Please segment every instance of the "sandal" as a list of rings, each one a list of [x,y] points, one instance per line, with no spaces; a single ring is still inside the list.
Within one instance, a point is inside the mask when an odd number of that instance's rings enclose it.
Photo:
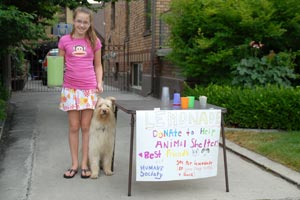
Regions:
[[[63,177],[68,179],[72,178],[77,174],[77,170],[75,169],[68,169],[67,172],[69,172],[70,175],[66,175],[66,172],[63,176]],[[74,173],[73,174],[73,175],[70,174]]]
[[[88,175],[86,175],[87,174],[87,172],[90,172],[90,170],[89,169],[81,169],[81,178],[84,178],[84,179],[89,178],[91,176],[91,174]],[[85,173],[83,174],[83,173]],[[85,174],[85,175],[84,175]]]

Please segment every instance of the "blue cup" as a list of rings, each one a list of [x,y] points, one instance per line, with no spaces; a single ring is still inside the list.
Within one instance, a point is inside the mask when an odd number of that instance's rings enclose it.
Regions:
[[[181,106],[180,93],[174,93],[173,100],[173,108],[181,108]]]

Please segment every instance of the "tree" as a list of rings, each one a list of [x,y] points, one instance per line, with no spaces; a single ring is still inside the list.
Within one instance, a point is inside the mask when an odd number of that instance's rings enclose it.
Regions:
[[[69,7],[71,10],[79,6],[84,6],[91,7],[91,4],[86,0],[45,0],[41,1],[31,0],[0,0],[0,23],[1,27],[3,27],[5,31],[1,31],[0,36],[0,46],[2,50],[7,49],[7,47],[19,46],[23,42],[34,41],[40,39],[45,39],[46,36],[44,30],[44,26],[52,25],[55,14],[59,11],[61,7]],[[111,1],[118,1],[116,0],[95,0],[99,2],[107,3]]]
[[[211,83],[229,82],[232,78],[232,71],[240,60],[251,55],[249,44],[252,41],[262,42],[264,46],[261,52],[261,56],[267,54],[272,50],[278,53],[282,51],[296,51],[300,44],[299,38],[300,32],[300,4],[295,0],[278,1],[274,0],[209,0],[172,0],[170,7],[170,12],[163,17],[169,25],[171,30],[170,43],[172,51],[169,57],[172,61],[182,68],[185,76],[189,77],[193,77],[199,80],[204,84]]]
[[[39,40],[43,40],[47,38],[44,28],[48,25],[53,25],[55,14],[59,11],[61,7],[68,7],[72,9],[82,5],[89,7],[92,5],[86,0],[45,0],[41,1],[31,0],[0,0],[0,25],[2,29],[0,36],[0,84],[2,81],[7,88],[11,81],[5,80],[9,76],[10,67],[9,65],[10,61],[9,54],[16,49],[20,49],[29,51],[33,48],[32,45]],[[116,0],[97,0],[95,1],[106,3],[112,1],[118,1]]]
[[[6,31],[1,31],[0,36],[0,40],[1,50],[7,50],[8,47],[12,47],[20,45],[22,42],[35,41],[39,39],[45,39],[44,26],[52,25],[54,16],[59,10],[61,6],[66,6],[72,8],[74,8],[80,5],[90,5],[87,1],[71,0],[46,0],[42,1],[28,0],[23,1],[15,0],[2,0],[0,3],[0,23],[1,27],[5,27],[4,30]]]
[[[20,42],[24,41],[35,40],[44,36],[43,25],[33,22],[35,15],[20,11],[17,7],[12,6],[6,7],[0,5],[0,25],[3,29],[0,34],[0,45],[1,49],[0,52],[8,51],[8,47],[12,47],[20,45]]]

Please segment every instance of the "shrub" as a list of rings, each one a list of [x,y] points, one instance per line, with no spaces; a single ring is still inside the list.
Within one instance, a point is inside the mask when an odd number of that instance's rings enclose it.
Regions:
[[[7,89],[3,86],[2,85],[0,82],[0,99],[7,101],[9,98],[9,93]]]
[[[223,107],[227,108],[227,112],[224,116],[224,119],[227,126],[242,128],[276,129],[289,130],[300,130],[299,118],[300,112],[300,87],[296,88],[289,88],[272,85],[268,85],[264,87],[246,88],[214,85],[210,85],[207,87],[203,87],[197,86],[193,89],[186,86],[184,95],[193,95],[197,97],[200,95],[204,95],[208,97],[208,103],[214,104]]]
[[[232,80],[232,76],[231,71],[234,70],[235,64],[240,62],[244,58],[248,58],[251,52],[245,51],[245,47],[252,41],[261,41],[264,45],[262,55],[266,55],[272,50],[277,53],[290,51],[295,53],[299,48],[300,41],[299,36],[300,30],[299,21],[300,5],[298,1],[292,0],[279,1],[277,0],[208,0],[173,0],[170,4],[170,11],[163,16],[166,22],[170,27],[170,39],[169,43],[172,51],[168,56],[169,59],[182,69],[183,75],[189,78],[197,78],[201,84],[214,83],[222,84]],[[296,65],[296,72],[299,73],[299,65]]]
[[[297,53],[281,52],[277,54],[272,50],[268,55],[261,58],[254,56],[242,59],[239,63],[234,65],[235,70],[232,73],[234,76],[232,83],[235,85],[240,85],[245,87],[264,86],[271,84],[286,86],[291,86],[291,80],[296,79],[296,75],[294,72],[294,61]]]
[[[4,100],[0,99],[0,120],[4,120],[5,119],[7,115],[6,114],[6,102]]]
[[[9,93],[5,87],[3,87],[0,83],[0,120],[2,120],[6,118],[6,112],[7,114],[6,110],[7,112],[6,107],[7,107],[6,104],[7,106],[6,101],[7,101],[9,97]]]

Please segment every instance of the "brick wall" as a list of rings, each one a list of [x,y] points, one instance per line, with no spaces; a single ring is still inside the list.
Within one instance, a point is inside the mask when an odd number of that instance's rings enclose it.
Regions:
[[[153,96],[160,96],[160,88],[166,84],[177,88],[170,91],[176,90],[177,92],[181,86],[182,79],[179,75],[179,72],[177,68],[168,62],[164,61],[163,58],[156,56],[156,49],[158,49],[160,45],[160,18],[161,14],[169,10],[169,4],[171,0],[156,0],[156,10],[155,33],[154,37],[152,33],[146,30],[145,15],[145,0],[135,0],[128,3],[123,0],[121,0],[115,3],[115,25],[112,29],[112,19],[111,15],[112,11],[112,4],[107,4],[104,11],[105,25],[105,55],[109,55],[113,51],[117,53],[117,56],[113,59],[107,59],[103,64],[110,67],[106,70],[114,71],[114,67],[117,63],[119,66],[119,72],[127,72],[131,73],[131,67],[133,63],[142,63],[143,65],[142,88],[136,92],[145,95],[152,93]],[[153,39],[156,41],[152,44]],[[154,52],[152,49],[154,47]]]

